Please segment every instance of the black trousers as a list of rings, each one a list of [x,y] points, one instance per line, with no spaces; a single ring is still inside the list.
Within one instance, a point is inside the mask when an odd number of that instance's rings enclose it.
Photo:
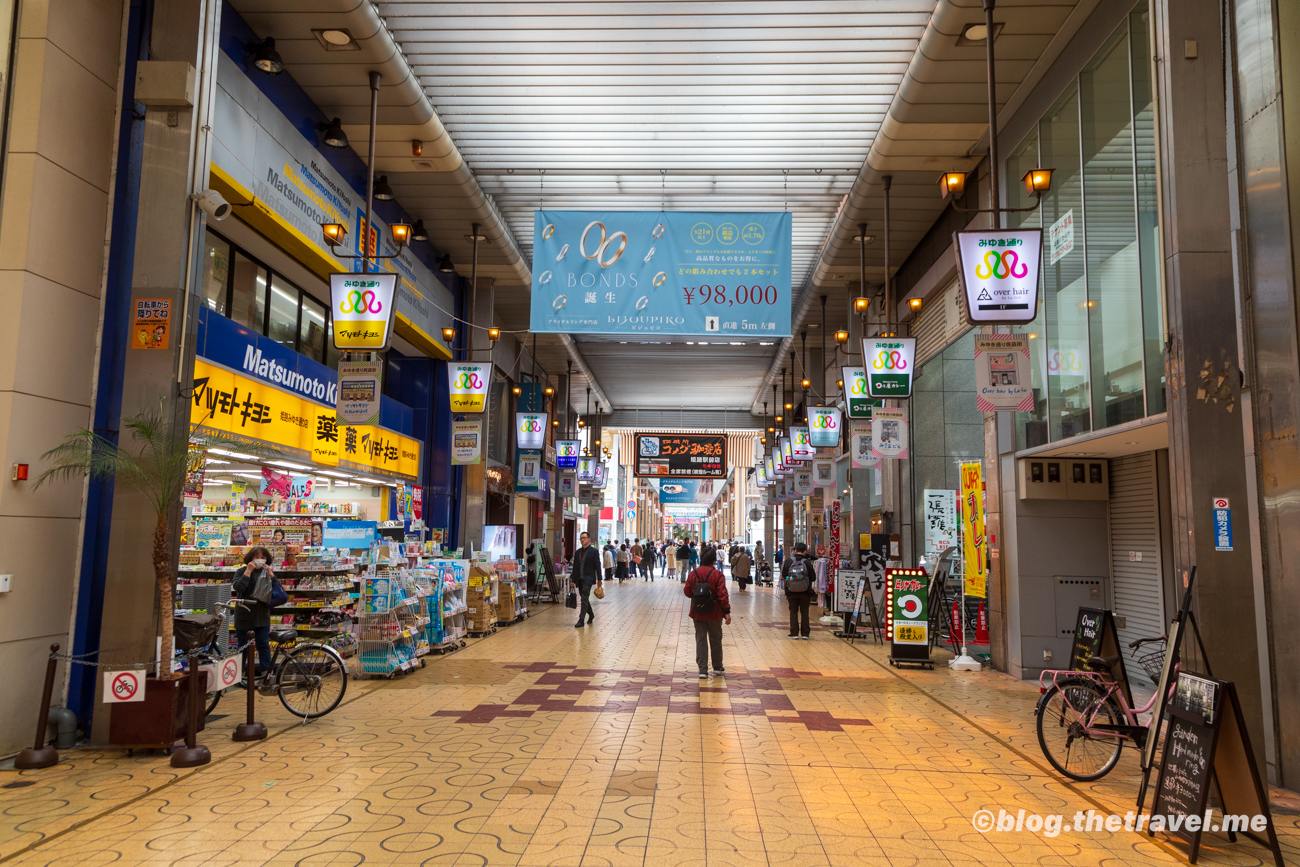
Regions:
[[[810,635],[810,605],[814,595],[812,589],[801,592],[786,592],[790,615],[790,635],[799,634],[806,637]]]
[[[708,672],[709,653],[711,649],[714,670],[719,671],[724,670],[722,655],[722,630],[723,622],[719,620],[707,621],[693,620],[695,633],[697,666],[700,672],[704,673]]]
[[[595,581],[585,581],[578,586],[578,590],[581,606],[578,621],[580,624],[585,618],[590,620],[594,618],[594,611],[591,604],[590,597],[595,585]]]

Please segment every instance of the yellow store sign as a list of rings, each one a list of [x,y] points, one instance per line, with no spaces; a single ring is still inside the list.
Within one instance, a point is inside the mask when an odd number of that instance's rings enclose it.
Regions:
[[[415,478],[419,473],[419,441],[379,426],[343,426],[338,424],[335,410],[198,358],[195,362],[191,420],[193,426],[206,428],[308,454],[313,462],[327,466],[338,466],[358,472],[379,472]]]

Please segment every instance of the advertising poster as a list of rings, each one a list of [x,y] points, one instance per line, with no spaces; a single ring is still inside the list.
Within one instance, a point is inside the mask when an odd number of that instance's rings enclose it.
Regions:
[[[876,398],[905,398],[911,395],[914,366],[915,338],[882,338],[867,338],[862,340],[869,396]]]
[[[530,328],[533,332],[574,334],[653,333],[669,335],[787,337],[790,333],[792,274],[792,221],[790,212],[729,213],[715,212],[610,211],[606,212],[536,210],[535,215]]]
[[[197,447],[192,443],[188,445],[186,478],[183,495],[185,499],[202,499],[207,453],[205,448]]]
[[[479,413],[484,411],[491,378],[492,363],[447,362],[447,367],[449,382],[449,398],[451,413]]]
[[[397,275],[392,273],[353,274],[338,273],[330,275],[331,310],[334,346],[341,351],[383,351],[388,349],[391,336]]]
[[[837,479],[835,461],[822,459],[814,461],[812,468],[812,473],[814,485],[819,488],[832,488],[836,486]]]
[[[1034,399],[1030,374],[1029,340],[1025,334],[975,334],[974,339],[974,355],[976,378],[977,412],[1018,411],[1033,412]]]
[[[560,469],[576,469],[581,449],[581,442],[577,440],[557,440],[556,445],[556,466]]]
[[[452,465],[470,465],[479,463],[481,459],[482,432],[480,420],[469,420],[467,421],[455,421],[452,425],[452,438],[451,461]]]
[[[906,459],[908,455],[908,435],[906,413],[901,409],[881,407],[874,411],[872,422],[872,457],[883,459]]]
[[[264,496],[285,499],[298,499],[313,498],[315,491],[315,479],[310,476],[297,476],[287,473],[278,472],[266,467],[262,467],[259,494]]]
[[[337,520],[324,522],[322,541],[324,547],[331,548],[354,549],[368,549],[375,535],[377,527],[377,522],[370,521]]]
[[[845,404],[848,418],[869,420],[874,408],[883,405],[882,399],[870,397],[866,367],[843,367],[842,372]]]
[[[918,570],[890,570],[888,574],[890,611],[893,631],[891,639],[894,644],[928,645],[928,582],[923,574],[907,574]]]
[[[841,424],[840,410],[835,407],[808,407],[807,412],[808,427],[812,447],[817,448],[834,448],[840,445]]]
[[[711,504],[715,498],[717,491],[714,480],[710,479],[684,479],[680,480],[659,480],[659,501],[663,506],[697,504],[706,506]]]
[[[850,445],[851,469],[881,469],[880,460],[873,454],[872,437],[872,422],[856,420],[851,423],[851,440]]]
[[[966,301],[967,316],[972,324],[1013,324],[1031,322],[1037,314],[1042,236],[1042,229],[965,231],[954,233],[954,247],[958,260],[958,269]],[[1073,224],[1071,219],[1068,232],[1058,232],[1062,248],[1068,233],[1069,247],[1073,246]]]
[[[815,455],[815,450],[810,439],[809,426],[791,426],[790,431],[791,454],[794,461],[810,461]]]
[[[517,493],[535,492],[539,489],[541,480],[541,454],[539,450],[528,450],[520,449],[517,454],[516,484],[515,489]]]
[[[266,517],[264,518],[247,518],[246,523],[248,535],[248,543],[273,547],[322,545],[322,522],[305,517]]]
[[[986,598],[986,550],[984,500],[982,473],[982,462],[973,462],[961,464],[962,527],[962,548],[964,564],[965,592],[968,598]]]
[[[381,360],[351,361],[339,360],[338,365],[338,387],[337,410],[340,423],[346,425],[369,425],[378,423],[380,415],[381,381],[383,364]]]
[[[794,475],[794,487],[795,491],[799,496],[804,497],[811,495],[814,489],[813,476],[812,471],[799,470]]]
[[[576,480],[573,474],[569,473],[565,473],[560,476],[558,486],[558,492],[561,497],[574,497],[576,490]]]
[[[164,350],[169,348],[169,336],[171,303],[171,299],[141,299],[134,300],[134,321],[132,333],[132,349],[159,349]]]
[[[518,449],[533,450],[540,450],[545,444],[548,417],[548,413],[524,412],[516,412],[516,425],[517,445]]]
[[[198,521],[195,527],[195,546],[199,548],[216,547],[226,547],[230,545],[231,541],[232,521]]]
[[[727,470],[726,450],[727,439],[725,434],[664,434],[636,433],[634,439],[636,458],[633,475],[640,477],[725,478]]]
[[[926,489],[923,493],[925,556],[928,562],[932,563],[945,551],[958,544],[957,492],[952,490],[942,490]]]

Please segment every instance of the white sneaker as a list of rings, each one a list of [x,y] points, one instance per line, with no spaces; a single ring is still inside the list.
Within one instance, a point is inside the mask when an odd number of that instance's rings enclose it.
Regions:
[[[801,640],[807,641],[810,640],[810,636],[801,636]]]

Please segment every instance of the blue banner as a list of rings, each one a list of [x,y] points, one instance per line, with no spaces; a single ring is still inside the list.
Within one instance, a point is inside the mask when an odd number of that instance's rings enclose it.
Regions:
[[[710,505],[716,497],[715,479],[676,479],[674,480],[659,480],[659,498],[661,505]]]
[[[778,338],[790,335],[792,291],[792,220],[789,212],[731,213],[717,212],[539,211],[535,211],[530,330],[545,333],[613,334],[644,333],[694,336]]]

